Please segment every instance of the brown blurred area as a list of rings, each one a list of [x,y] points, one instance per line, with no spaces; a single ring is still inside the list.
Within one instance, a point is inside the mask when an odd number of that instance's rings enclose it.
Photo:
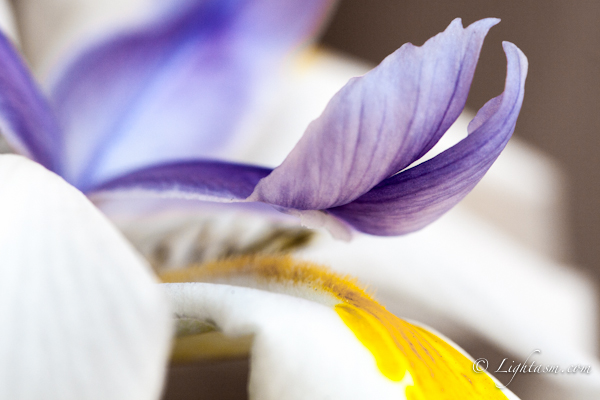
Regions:
[[[600,113],[596,110],[600,102],[600,1],[567,1],[431,0],[342,0],[322,39],[324,45],[376,63],[407,41],[419,45],[443,29],[456,17],[461,17],[465,26],[483,17],[498,17],[503,21],[492,29],[486,40],[468,101],[468,106],[476,111],[489,99],[501,93],[503,87],[506,62],[500,41],[510,41],[519,46],[528,57],[530,64],[525,99],[515,134],[546,152],[558,162],[567,177],[569,232],[572,262],[590,272],[600,281],[600,189]]]

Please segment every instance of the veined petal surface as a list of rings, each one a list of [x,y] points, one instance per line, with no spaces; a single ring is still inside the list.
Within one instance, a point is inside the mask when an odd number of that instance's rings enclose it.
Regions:
[[[48,168],[57,171],[61,144],[60,132],[54,115],[30,74],[24,62],[7,37],[0,32],[0,130],[8,142],[16,151],[33,159]]]
[[[89,194],[97,198],[105,196],[112,197],[150,196],[193,199],[222,202],[244,200],[251,194],[259,180],[270,173],[271,169],[253,166],[217,161],[192,161],[158,165],[134,171],[93,188]]]
[[[0,398],[15,400],[54,399],[58,400],[103,399],[159,399],[167,357],[170,349],[171,320],[166,301],[149,268],[141,258],[82,194],[42,167],[20,156],[0,155],[0,246],[2,278],[0,284]]]
[[[210,156],[218,156],[228,143],[261,94],[262,85],[271,77],[285,54],[315,29],[330,4],[328,0],[293,1],[265,0],[217,0],[201,1],[176,1],[169,15],[161,15],[157,22],[99,44],[80,55],[64,71],[54,88],[52,97],[60,120],[65,129],[65,175],[68,180],[84,190],[93,184],[151,164]]]
[[[287,258],[254,256],[206,264],[193,268],[165,273],[161,276],[166,282],[202,281],[193,283],[170,283],[166,285],[177,318],[213,321],[227,336],[254,335],[251,357],[249,392],[251,399],[363,399],[367,398],[424,400],[441,399],[517,399],[510,391],[498,389],[490,376],[473,372],[471,360],[435,334],[395,317],[377,303],[351,280],[333,274],[320,267],[297,262]]]
[[[512,43],[505,42],[503,46],[507,57],[507,75],[504,93],[486,103],[469,125],[469,135],[459,143],[430,160],[402,172],[382,182],[366,194],[348,204],[327,211],[344,220],[360,231],[378,235],[396,235],[408,233],[419,229],[432,222],[459,202],[476,185],[499,155],[513,133],[523,99],[528,62],[523,53]]]
[[[456,119],[464,107],[484,37],[490,28],[497,23],[498,19],[483,19],[464,29],[458,18],[445,31],[430,39],[420,48],[407,43],[387,58],[377,67],[362,77],[353,79],[333,97],[321,116],[310,124],[301,140],[284,161],[272,174],[260,182],[251,198],[284,207],[305,210],[325,209],[345,204],[361,196],[380,182],[406,167],[426,153],[439,139]]]

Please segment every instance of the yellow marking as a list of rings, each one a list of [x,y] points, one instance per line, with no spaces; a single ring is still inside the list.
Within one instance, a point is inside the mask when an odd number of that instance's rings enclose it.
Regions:
[[[370,350],[374,357],[379,370],[388,378],[393,381],[399,382],[403,380],[409,367],[406,360],[385,328],[374,316],[367,312],[358,308],[345,303],[335,305],[335,310],[348,327],[352,330],[360,341]]]
[[[305,49],[296,57],[295,68],[295,72],[300,73],[305,73],[309,71],[316,63],[319,59],[323,52],[320,48],[312,46]]]
[[[407,400],[458,399],[506,399],[505,395],[485,373],[474,373],[471,359],[470,360],[439,337],[428,331],[396,317],[376,302],[361,302],[361,306],[345,303],[335,306],[336,310],[346,325],[354,332],[357,337],[374,356],[379,370],[390,380],[400,382],[407,371],[413,379],[413,385],[406,387]]]
[[[185,282],[211,282],[239,276],[250,276],[265,282],[290,283],[295,285],[309,287],[331,295],[338,299],[366,298],[371,299],[369,295],[357,285],[355,278],[345,277],[335,274],[324,267],[315,265],[305,262],[300,262],[288,256],[277,256],[249,255],[205,263],[200,265],[182,269],[177,269],[159,273],[159,277],[164,283]]]
[[[165,282],[213,281],[242,276],[265,282],[288,284],[317,290],[340,301],[333,307],[342,320],[374,357],[376,365],[383,375],[392,381],[400,383],[408,372],[414,383],[406,388],[406,396],[408,400],[484,399],[495,400],[507,398],[486,373],[474,373],[470,360],[443,340],[427,330],[407,322],[393,315],[358,286],[354,279],[340,276],[323,267],[304,262],[295,261],[290,256],[262,256],[254,255],[213,262],[185,269],[163,273],[160,278]]]

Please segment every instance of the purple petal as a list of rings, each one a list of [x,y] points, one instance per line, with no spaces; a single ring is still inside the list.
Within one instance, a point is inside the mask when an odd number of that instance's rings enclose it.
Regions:
[[[456,119],[464,107],[483,40],[490,27],[498,23],[497,19],[481,20],[464,29],[458,18],[445,31],[430,39],[420,48],[407,43],[387,58],[376,68],[363,77],[353,79],[335,95],[319,118],[311,123],[301,140],[282,164],[268,177],[259,184],[251,199],[297,209],[324,209],[348,203],[370,190],[375,185],[406,167],[426,153],[439,139]]]
[[[57,172],[59,168],[58,164],[60,144],[60,136],[57,122],[44,97],[39,90],[23,61],[7,38],[0,32],[0,130],[10,145],[16,150],[48,168]]]
[[[182,198],[218,201],[240,201],[246,199],[252,192],[258,181],[270,173],[271,169],[253,166],[216,161],[191,161],[159,165],[135,171],[95,187],[90,194],[122,194],[129,195],[133,194],[152,195],[161,197]]]
[[[469,135],[456,145],[428,161],[385,180],[369,192],[353,202],[346,205],[328,210],[332,214],[344,220],[360,231],[377,235],[399,235],[415,231],[432,222],[455,205],[475,186],[502,151],[514,130],[524,95],[524,85],[527,72],[527,59],[515,45],[505,42],[504,47],[508,62],[506,83],[504,93],[488,102],[478,113],[469,126]]]
[[[52,95],[66,132],[65,141],[67,167],[65,173],[68,180],[85,189],[100,181],[140,168],[158,163],[203,157],[214,157],[225,145],[259,96],[263,80],[268,78],[287,52],[313,30],[329,5],[330,0],[289,1],[271,0],[178,1],[179,7],[166,18],[138,30],[121,35],[87,50],[66,68]]]

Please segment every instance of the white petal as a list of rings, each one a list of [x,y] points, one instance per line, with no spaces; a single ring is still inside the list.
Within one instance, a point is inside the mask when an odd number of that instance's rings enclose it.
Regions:
[[[295,261],[288,257],[246,256],[163,273],[162,278],[168,282],[197,282],[166,284],[177,317],[184,319],[186,325],[193,319],[214,323],[228,336],[254,335],[251,357],[249,392],[251,399],[405,399],[462,398],[517,399],[509,390],[499,390],[487,375],[475,373],[470,358],[434,333],[397,318],[382,307],[350,279],[336,275],[319,266]]]
[[[172,301],[174,311],[178,316],[212,320],[229,336],[255,334],[251,363],[249,388],[250,398],[263,400],[346,399],[404,399],[405,382],[391,382],[380,373],[371,354],[356,338],[331,307],[300,298],[248,288],[205,283],[174,283],[165,285]]]
[[[163,294],[146,265],[121,236],[89,202],[84,196],[61,179],[38,165],[19,156],[5,155],[0,157],[0,272],[0,399],[156,399],[160,395],[171,330],[169,314]]]
[[[600,394],[600,361],[594,356],[595,336],[594,318],[596,311],[596,293],[589,281],[574,271],[552,262],[520,246],[502,233],[461,209],[457,209],[422,231],[400,238],[380,238],[359,235],[350,245],[321,236],[320,246],[307,248],[299,257],[328,265],[338,272],[355,275],[370,287],[377,288],[377,297],[392,312],[399,316],[418,319],[454,338],[464,338],[465,330],[476,333],[489,340],[506,352],[506,357],[515,356],[517,362],[523,361],[535,349],[541,349],[542,353],[531,358],[538,364],[557,365],[566,368],[571,364],[592,365],[591,374],[545,374],[552,392],[539,388],[545,396],[555,395],[559,388],[563,397],[587,399],[590,393]]]

